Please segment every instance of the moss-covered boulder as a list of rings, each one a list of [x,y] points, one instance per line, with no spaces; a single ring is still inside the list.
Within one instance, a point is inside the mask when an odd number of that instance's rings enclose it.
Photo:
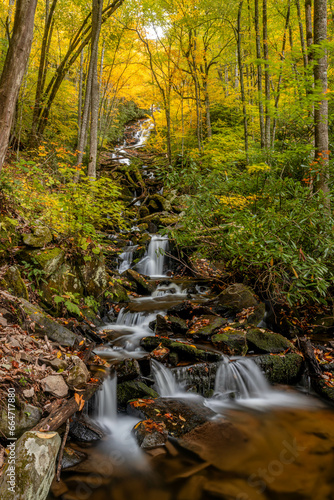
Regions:
[[[39,249],[24,249],[18,256],[20,261],[23,262],[23,261],[40,269],[44,272],[44,277],[49,277],[59,269],[63,263],[65,258],[65,253],[62,249],[58,247],[48,248],[43,250]]]
[[[129,302],[130,300],[127,293],[126,289],[119,283],[115,280],[114,279],[108,281],[108,288],[107,290],[110,295],[109,294],[109,298],[113,301],[112,302],[118,303],[122,303]]]
[[[258,364],[268,380],[272,383],[283,384],[293,384],[297,382],[302,375],[304,367],[304,361],[302,356],[296,353],[291,353],[284,355],[264,355],[253,358],[257,365]]]
[[[23,240],[24,244],[31,247],[40,248],[44,247],[52,241],[52,234],[49,228],[45,226],[40,223],[35,223],[35,228],[34,226],[31,233],[23,234]]]
[[[155,398],[159,397],[158,393],[149,387],[144,383],[140,381],[136,380],[126,381],[121,383],[117,385],[117,399],[118,403],[122,406],[126,406],[129,401],[133,399],[149,397],[150,398]]]
[[[160,225],[163,226],[168,226],[173,225],[178,223],[180,219],[180,217],[176,215],[172,216],[171,215],[169,216],[164,216],[160,217]]]
[[[107,276],[104,257],[101,251],[98,255],[93,253],[89,256],[92,258],[83,265],[79,266],[79,272],[84,289],[86,294],[90,295],[96,298],[100,298],[106,289],[107,285]]]
[[[157,347],[161,344],[163,347],[167,347],[172,353],[176,353],[181,361],[218,361],[222,357],[218,354],[209,350],[199,349],[193,345],[184,342],[174,341],[170,339],[154,336],[156,337],[146,337],[141,340],[141,344],[144,349],[149,352],[153,351]]]
[[[136,291],[138,294],[145,295],[150,295],[154,291],[154,287],[150,282],[137,272],[131,269],[126,270],[123,274],[127,280],[128,280],[135,285]]]
[[[327,385],[325,380],[320,378],[312,381],[312,385],[316,392],[325,399],[334,403],[334,387]]]
[[[256,298],[254,292],[250,288],[245,285],[241,283],[236,283],[226,288],[226,289],[218,295],[217,300],[220,305],[225,307],[235,312],[241,311],[243,309],[251,307],[256,307],[259,303]]]
[[[42,416],[42,411],[38,408],[28,403],[24,403],[21,407],[15,409],[15,436],[16,438],[20,437],[23,433],[29,430],[35,426],[40,420]],[[11,434],[8,425],[9,424],[8,417],[8,411],[7,407],[1,409],[0,430],[1,434],[10,437]]]
[[[265,304],[261,302],[258,306],[254,307],[254,311],[247,317],[247,324],[257,326],[263,319],[265,315]]]
[[[52,341],[58,342],[62,345],[73,346],[76,340],[81,341],[82,337],[73,333],[62,325],[53,320],[49,315],[38,306],[29,302],[24,299],[20,299],[20,303],[22,307],[25,312],[31,319],[35,324],[35,332],[43,335],[47,335]]]
[[[141,206],[138,211],[140,219],[141,218],[143,218],[149,215],[149,209],[145,206]]]
[[[129,358],[119,362],[114,365],[117,375],[117,381],[120,383],[125,381],[132,380],[140,376],[140,367],[138,361],[134,359]]]
[[[23,298],[27,300],[29,299],[28,291],[26,286],[21,276],[19,269],[15,265],[8,268],[0,281],[0,287],[8,291],[17,297]]]
[[[193,338],[207,338],[211,336],[215,331],[224,326],[227,322],[227,320],[218,316],[210,315],[203,315],[194,322],[187,332],[187,335]]]
[[[19,224],[17,220],[4,215],[0,215],[0,261],[6,260],[8,256],[8,250],[13,247],[18,245],[21,239],[21,235],[16,231]]]
[[[255,353],[277,353],[285,351],[288,349],[294,349],[293,344],[280,334],[269,331],[263,329],[255,328],[247,331],[246,337],[249,348],[249,350],[253,350]]]
[[[187,332],[188,328],[187,321],[176,316],[168,316],[168,320],[172,329],[173,333],[177,334],[179,333],[184,334]]]
[[[60,447],[61,441],[59,434],[55,432],[28,431],[17,442],[10,445],[9,450],[9,455],[0,482],[0,498],[3,500],[45,500],[48,494],[55,472],[55,468],[56,458]],[[11,462],[12,458],[15,462],[14,466]]]
[[[215,347],[221,351],[225,354],[231,356],[235,355],[239,355],[243,356],[246,355],[248,349],[245,332],[238,330],[228,330],[228,331],[216,334],[211,337],[211,341]]]

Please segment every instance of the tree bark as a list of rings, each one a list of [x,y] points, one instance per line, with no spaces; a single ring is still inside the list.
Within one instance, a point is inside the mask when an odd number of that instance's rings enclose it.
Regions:
[[[265,142],[265,149],[269,149],[270,145],[270,90],[270,83],[269,60],[268,35],[267,18],[267,0],[263,0],[263,51],[265,63],[265,132],[264,136]]]
[[[301,16],[301,11],[300,4],[299,0],[295,0],[296,5],[298,22],[300,35],[300,40],[303,58],[304,69],[306,70],[308,65],[308,58],[305,41],[303,26],[303,24]]]
[[[88,166],[88,176],[94,180],[96,177],[97,152],[98,140],[98,126],[99,104],[99,97],[98,64],[98,46],[101,28],[103,0],[93,0],[92,29],[92,51],[91,55],[92,73],[91,96],[91,118],[90,141],[90,158]]]
[[[249,163],[248,154],[248,126],[247,122],[246,101],[244,83],[243,68],[241,48],[241,17],[243,2],[242,0],[239,3],[237,22],[237,41],[238,61],[240,84],[241,96],[243,113],[244,133],[244,138],[246,157],[247,164]]]
[[[254,20],[256,36],[256,48],[257,68],[257,83],[258,91],[259,113],[260,127],[261,147],[262,150],[265,146],[265,131],[264,114],[263,99],[262,76],[262,65],[260,61],[261,57],[261,44],[260,33],[259,10],[259,0],[255,0],[255,13]]]
[[[6,57],[0,80],[0,171],[4,162],[8,146],[12,122],[15,111],[16,103],[30,54],[33,37],[34,22],[37,0],[17,0],[13,31],[9,48]]]
[[[319,172],[319,179],[316,184],[316,188],[325,194],[329,193],[329,155],[328,124],[328,102],[326,95],[328,89],[327,84],[327,56],[326,49],[320,46],[327,40],[327,0],[315,0],[314,5],[314,42],[317,48],[314,58],[315,62],[314,67],[314,75],[315,91],[319,97],[319,101],[315,104],[314,115],[315,145],[315,159]],[[327,207],[329,210],[329,199],[327,199]]]

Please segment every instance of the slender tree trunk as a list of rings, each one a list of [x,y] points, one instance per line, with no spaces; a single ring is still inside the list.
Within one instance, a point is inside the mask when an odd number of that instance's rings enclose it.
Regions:
[[[291,0],[288,0],[287,14],[286,17],[284,31],[283,36],[281,56],[280,55],[281,62],[277,87],[275,98],[275,116],[273,121],[272,142],[272,147],[274,147],[276,131],[277,119],[278,107],[280,96],[280,91],[282,79],[283,69],[283,64],[285,57],[285,49],[287,37],[287,31],[289,27],[290,17],[290,6]]]
[[[299,0],[295,0],[296,5],[298,22],[300,35],[300,40],[303,58],[304,69],[306,70],[308,65],[308,59],[305,41],[303,26],[303,22],[302,21],[300,4]]]
[[[93,179],[96,178],[97,151],[98,141],[98,125],[99,103],[99,97],[98,64],[98,46],[101,27],[103,0],[92,0],[93,4],[92,27],[92,54],[91,56],[93,69],[92,70],[91,101],[91,119],[90,142],[90,158],[88,166],[88,176]]]
[[[15,111],[16,103],[30,54],[33,36],[34,22],[37,0],[17,0],[13,31],[9,48],[6,57],[0,80],[0,171],[4,162],[8,146],[12,122]]]
[[[264,136],[265,142],[265,148],[269,150],[270,144],[270,89],[270,83],[269,60],[268,33],[267,20],[267,0],[263,0],[263,51],[265,63],[265,125],[265,132]]]
[[[263,101],[262,78],[262,65],[260,61],[261,57],[261,44],[260,33],[259,10],[259,0],[255,0],[255,13],[254,20],[255,24],[256,40],[256,47],[257,69],[257,83],[258,89],[259,111],[260,126],[261,146],[262,150],[265,146],[265,131],[264,112]]]
[[[247,120],[246,101],[244,84],[243,67],[242,59],[241,42],[241,16],[242,12],[243,0],[240,0],[239,5],[237,23],[237,41],[238,61],[240,84],[241,96],[243,113],[244,131],[244,138],[246,157],[247,164],[249,163],[248,152],[248,125]]]
[[[326,95],[328,90],[327,77],[327,54],[324,46],[319,54],[318,50],[315,57],[314,74],[315,90],[318,96],[319,91],[319,101],[316,103],[314,111],[315,139],[315,157],[319,170],[319,180],[316,187],[325,194],[329,193],[329,155],[328,124],[328,102]],[[315,0],[314,5],[314,42],[316,46],[321,46],[327,39],[327,0]],[[327,208],[330,209],[329,198],[327,201]]]
[[[80,61],[79,80],[79,84],[78,105],[78,143],[79,145],[80,133],[81,135],[82,115],[82,107],[83,87],[83,76],[84,56],[84,50],[82,50],[80,57]]]

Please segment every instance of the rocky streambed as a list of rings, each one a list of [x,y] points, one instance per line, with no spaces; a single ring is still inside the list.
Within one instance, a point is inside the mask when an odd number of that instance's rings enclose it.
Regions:
[[[104,167],[123,179],[124,194],[133,210],[128,230],[105,233],[100,250],[89,248],[85,260],[62,248],[50,230],[40,224],[16,234],[15,247],[2,238],[1,257],[15,256],[15,264],[3,267],[0,279],[1,419],[0,498],[79,500],[86,497],[93,500],[157,498],[186,500],[201,499],[332,499],[334,490],[332,473],[334,433],[332,427],[333,409],[326,403],[334,400],[332,331],[330,318],[316,320],[313,330],[325,329],[326,341],[312,345],[308,339],[303,339],[293,323],[273,321],[271,308],[264,304],[252,289],[242,283],[228,283],[219,267],[196,256],[180,262],[172,241],[156,232],[178,222],[183,201],[173,193],[165,194],[148,157],[142,156],[148,164],[128,170],[130,158],[137,155],[150,127],[144,124],[134,140],[130,133],[127,144],[105,160]],[[12,427],[14,431],[16,460],[14,483],[20,485],[15,493],[9,490]],[[38,296],[29,285],[29,274],[34,268],[40,280]],[[1,226],[7,233],[15,223],[7,214]],[[61,317],[66,303],[71,313]]]

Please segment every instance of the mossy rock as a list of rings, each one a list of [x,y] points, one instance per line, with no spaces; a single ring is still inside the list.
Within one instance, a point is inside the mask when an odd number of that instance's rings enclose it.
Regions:
[[[272,383],[283,384],[294,384],[299,381],[302,375],[304,367],[304,361],[302,356],[296,353],[291,353],[284,355],[264,355],[253,358],[254,360],[260,367],[265,374],[266,378]]]
[[[44,247],[52,241],[52,234],[49,228],[45,226],[40,223],[35,223],[35,228],[34,226],[31,233],[23,234],[23,240],[24,244],[31,247],[40,248]]]
[[[61,296],[65,294],[70,294],[80,299],[84,294],[84,287],[77,269],[72,263],[64,262],[50,277],[45,280],[41,281],[39,285],[41,293],[40,296],[40,300],[50,311],[57,310],[54,303],[54,295]],[[87,295],[91,295],[89,292]]]
[[[151,239],[151,238],[150,234],[146,233],[147,234],[143,234],[138,240],[138,244],[142,246],[142,245],[146,245]]]
[[[180,333],[184,334],[187,332],[188,328],[188,326],[186,320],[179,318],[175,316],[168,316],[168,320],[170,323],[173,333]]]
[[[0,281],[0,287],[1,287],[17,297],[27,299],[28,301],[29,297],[27,288],[22,278],[20,272],[16,266],[10,266],[6,271],[3,277]]]
[[[142,232],[147,231],[149,227],[148,223],[142,223],[138,225],[138,228],[140,232]]]
[[[150,283],[141,275],[135,271],[131,269],[129,269],[123,273],[126,279],[127,279],[132,283],[135,285],[137,293],[144,295],[150,295],[154,290],[154,286]]]
[[[327,386],[324,379],[317,379],[313,381],[312,380],[312,385],[316,392],[321,396],[327,400],[332,401],[330,402],[334,403],[334,387],[331,387]]]
[[[160,217],[160,225],[164,226],[168,226],[173,225],[178,223],[180,219],[179,218],[178,216],[168,216],[164,217]]]
[[[141,218],[148,216],[150,212],[149,213],[149,209],[145,206],[141,206],[138,211],[140,219]]]
[[[161,337],[156,336],[154,337],[146,337],[141,340],[141,344],[144,349],[150,352],[156,348],[160,344],[169,349],[169,350],[178,354],[180,360],[191,361],[218,361],[222,357],[218,354],[208,350],[200,349],[192,345],[186,343],[180,342],[175,341]]]
[[[112,294],[111,300],[116,303],[120,303],[129,302],[130,298],[128,297],[126,289],[120,284],[115,281],[111,281],[109,282],[108,283],[108,292]]]
[[[288,349],[294,349],[293,344],[280,334],[268,331],[262,329],[256,328],[247,331],[246,336],[247,342],[250,350],[252,350],[256,353],[278,353],[286,351]]]
[[[8,250],[20,244],[21,239],[21,235],[16,232],[17,227],[19,224],[17,220],[11,218],[4,215],[0,215],[0,260],[6,260],[8,256]]]
[[[48,495],[51,483],[54,477],[56,460],[61,443],[60,435],[56,432],[28,431],[15,444],[15,465],[11,465],[8,460],[0,480],[0,496],[1,500],[45,500]],[[12,485],[8,482],[12,470],[14,473],[13,490],[9,489]],[[9,459],[14,458],[9,455]]]
[[[150,213],[155,213],[160,211],[159,208],[159,207],[155,201],[153,200],[151,200],[148,205],[148,207],[150,211]]]
[[[158,207],[160,211],[164,211],[169,212],[171,211],[171,202],[159,194],[155,194],[150,197],[150,200],[154,201]]]
[[[191,327],[187,332],[187,336],[188,335],[194,338],[207,338],[211,336],[214,332],[226,324],[226,320],[218,316],[210,315],[204,315],[199,318]]]
[[[79,267],[79,273],[86,295],[92,295],[95,299],[100,300],[103,294],[107,287],[107,276],[105,264],[105,260],[101,251],[98,255],[92,253],[90,256],[92,260],[85,262],[85,264]]]
[[[29,430],[39,423],[38,422],[41,420],[42,415],[42,411],[38,408],[28,403],[23,403],[21,408],[15,410],[15,437],[19,437],[25,432]],[[7,407],[2,409],[0,423],[0,430],[2,434],[6,436],[10,436],[8,425],[8,412]]]
[[[250,314],[247,319],[247,324],[257,326],[263,319],[265,315],[265,305],[264,303],[260,303],[259,305],[255,307],[253,313]]]
[[[214,335],[211,337],[211,341],[215,347],[221,351],[225,354],[230,356],[237,355],[245,356],[248,350],[245,333],[241,331],[235,330],[229,330],[223,333]]]
[[[255,307],[259,304],[257,300],[254,295],[254,292],[250,288],[245,285],[241,283],[236,283],[226,288],[226,289],[218,295],[217,300],[219,304],[228,308],[236,312],[240,311],[243,309],[251,307]]]
[[[151,222],[152,222],[157,225],[159,225],[160,221],[160,218],[158,214],[152,214],[150,215],[140,219],[139,222],[139,224],[143,224],[144,223],[148,224]]]
[[[17,256],[21,262],[26,262],[30,264],[39,268],[44,271],[46,277],[48,277],[57,271],[63,263],[65,258],[65,253],[62,249],[58,247],[48,248],[44,250],[37,250],[25,249]]]
[[[158,398],[159,396],[157,392],[150,388],[144,383],[140,381],[136,380],[126,381],[121,383],[117,385],[117,399],[118,403],[122,406],[126,406],[129,401],[134,399],[147,397],[152,398]]]

